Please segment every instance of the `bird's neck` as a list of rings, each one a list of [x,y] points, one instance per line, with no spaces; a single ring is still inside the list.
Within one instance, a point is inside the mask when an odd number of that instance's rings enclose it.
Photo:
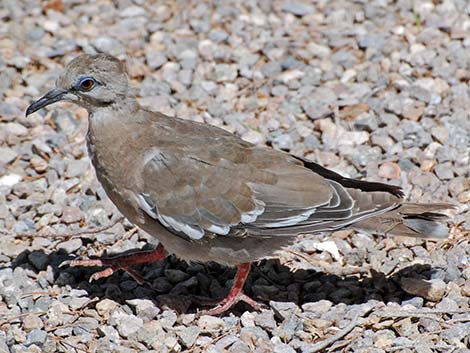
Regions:
[[[94,120],[105,124],[115,119],[123,120],[132,119],[135,114],[140,108],[140,106],[137,101],[133,98],[123,97],[124,98],[114,101],[101,104],[95,104],[91,106],[85,106],[89,114],[90,118],[90,124]]]

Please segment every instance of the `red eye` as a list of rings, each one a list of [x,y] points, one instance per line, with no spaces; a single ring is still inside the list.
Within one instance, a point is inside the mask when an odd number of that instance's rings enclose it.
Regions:
[[[94,87],[95,83],[95,82],[93,79],[89,78],[85,78],[81,80],[79,84],[79,87],[81,91],[89,91]]]

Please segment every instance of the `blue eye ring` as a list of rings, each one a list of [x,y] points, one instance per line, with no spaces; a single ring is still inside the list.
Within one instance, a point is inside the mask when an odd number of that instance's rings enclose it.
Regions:
[[[95,86],[97,82],[96,81],[93,77],[83,77],[79,79],[77,84],[76,87],[79,91],[86,92],[91,91]]]

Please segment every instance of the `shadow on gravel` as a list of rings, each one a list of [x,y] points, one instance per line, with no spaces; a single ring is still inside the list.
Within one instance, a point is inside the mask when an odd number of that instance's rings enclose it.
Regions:
[[[91,274],[102,269],[95,267],[80,267],[58,266],[64,261],[75,257],[62,250],[48,254],[41,251],[24,251],[12,263],[13,268],[19,266],[31,269],[46,269],[49,264],[52,268],[53,278],[49,278],[49,285],[68,286],[73,288],[86,290],[89,297],[101,299],[108,298],[120,303],[133,299],[150,299],[160,308],[167,307],[180,312],[195,312],[203,307],[199,304],[195,304],[194,297],[212,298],[216,299],[224,296],[228,291],[236,270],[214,263],[203,264],[195,263],[188,264],[171,256],[162,261],[138,266],[134,269],[146,279],[145,285],[140,285],[123,271],[118,271],[109,277],[90,283],[89,279]],[[417,264],[405,268],[388,277],[384,273],[372,271],[371,275],[363,274],[351,275],[342,277],[325,272],[312,270],[299,270],[293,272],[286,266],[280,264],[278,260],[263,260],[257,264],[253,264],[251,273],[245,285],[245,293],[261,303],[269,304],[269,301],[290,302],[300,305],[326,299],[334,303],[357,304],[364,303],[371,299],[387,302],[395,302],[400,303],[413,297],[402,290],[400,284],[401,278],[406,277],[429,279],[434,271],[439,269]],[[241,302],[231,310],[237,315],[250,308]]]

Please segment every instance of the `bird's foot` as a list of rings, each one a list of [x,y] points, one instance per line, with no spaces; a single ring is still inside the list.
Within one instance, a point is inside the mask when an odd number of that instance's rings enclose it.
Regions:
[[[217,301],[205,301],[204,305],[217,305],[213,308],[208,310],[200,311],[198,315],[218,315],[223,313],[232,307],[232,306],[241,301],[245,302],[256,310],[259,310],[264,306],[249,297],[243,293],[242,289],[246,279],[250,271],[250,263],[245,263],[237,266],[237,272],[231,289],[228,295],[224,299]]]
[[[257,302],[245,294],[241,291],[234,295],[229,294],[228,296],[223,299],[219,301],[212,302],[211,305],[216,305],[213,309],[203,310],[198,313],[200,315],[219,315],[223,313],[239,302],[242,301],[246,303],[256,310],[260,310],[265,306],[262,304]]]
[[[159,244],[156,249],[145,251],[139,251],[134,253],[94,259],[80,259],[64,261],[60,266],[68,265],[72,267],[80,266],[93,267],[107,267],[107,268],[91,275],[89,281],[91,282],[99,279],[108,277],[120,269],[125,271],[137,282],[141,285],[145,283],[144,278],[131,268],[131,266],[161,260],[165,257],[165,252],[163,246]]]

